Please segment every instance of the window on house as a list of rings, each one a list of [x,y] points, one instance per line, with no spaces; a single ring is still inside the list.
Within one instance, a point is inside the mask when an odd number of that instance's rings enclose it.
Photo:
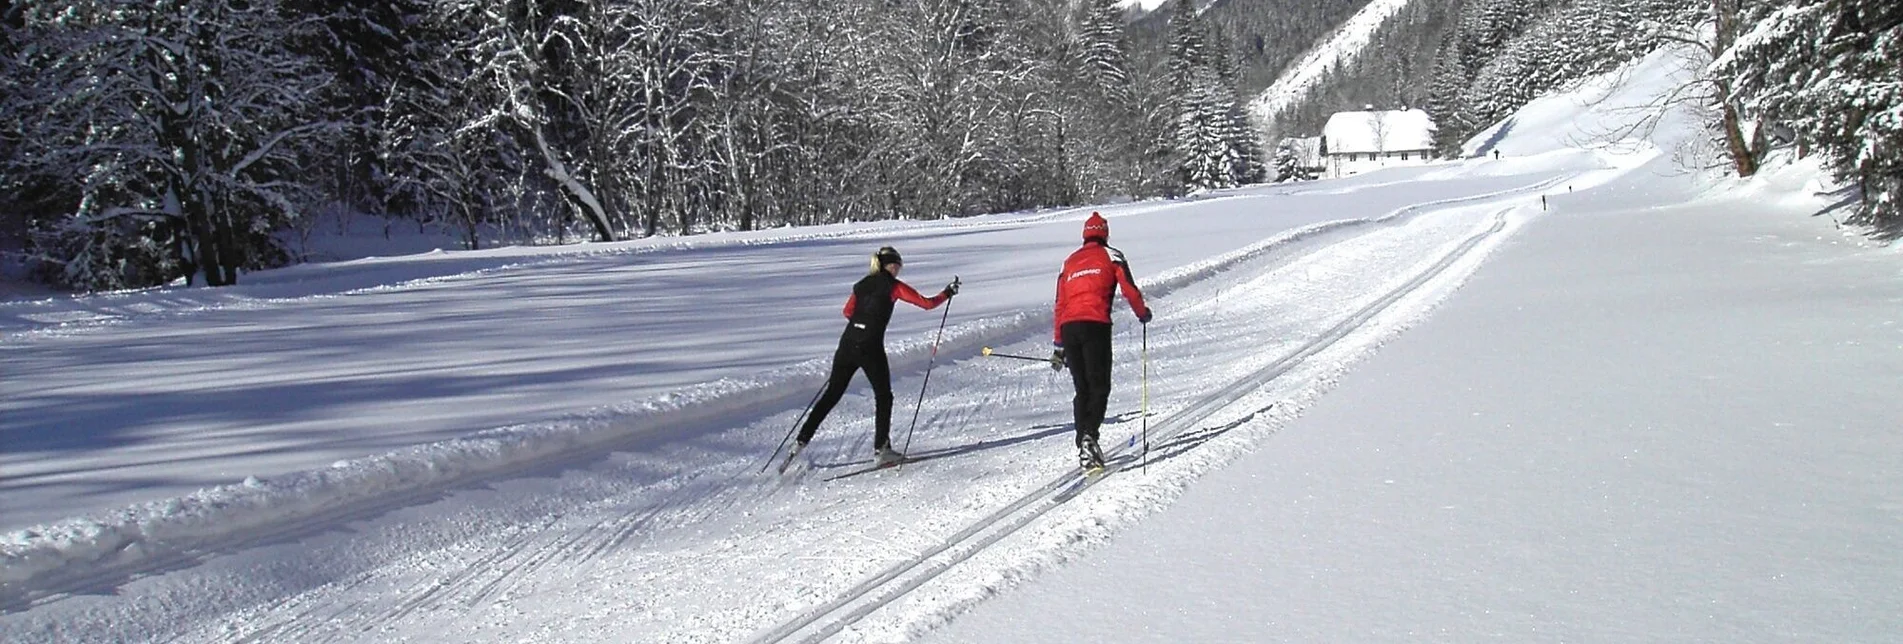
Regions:
[[[1353,162],[1358,161],[1358,153],[1350,153],[1348,156],[1348,161]]]
[[[1401,152],[1400,155],[1401,160],[1406,161],[1411,160],[1409,152]]]

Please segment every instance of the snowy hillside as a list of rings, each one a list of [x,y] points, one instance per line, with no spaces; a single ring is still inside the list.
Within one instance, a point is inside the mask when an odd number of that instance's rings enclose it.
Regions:
[[[1277,80],[1248,103],[1248,108],[1258,122],[1267,122],[1293,102],[1299,100],[1330,70],[1353,62],[1364,50],[1383,23],[1408,5],[1409,0],[1373,0],[1280,73]]]
[[[1717,190],[1672,165],[1691,124],[1668,118],[1653,138],[1608,147],[1590,142],[1673,85],[1667,52],[1620,74],[1529,106],[1512,124],[1479,136],[1503,157],[1101,208],[1157,314],[1145,327],[1119,305],[1106,477],[1080,478],[1069,441],[1070,379],[1041,364],[981,355],[1048,353],[1052,280],[1090,208],[936,221],[844,225],[555,248],[446,252],[297,267],[224,289],[180,289],[0,303],[0,360],[10,377],[0,407],[0,638],[8,641],[363,642],[1067,641],[1878,640],[1903,628],[1903,441],[1892,386],[1903,348],[1895,251],[1857,246],[1809,216],[1829,205],[1803,166]],[[904,280],[929,293],[956,275],[966,286],[946,311],[898,310],[889,334],[900,441],[923,462],[840,479],[870,457],[872,397],[859,380],[790,474],[761,471],[824,377],[848,287],[881,244],[905,252]],[[1790,379],[1818,362],[1829,378]]]

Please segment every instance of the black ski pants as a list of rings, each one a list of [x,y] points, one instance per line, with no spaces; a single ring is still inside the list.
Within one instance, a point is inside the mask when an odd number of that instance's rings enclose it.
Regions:
[[[833,359],[831,370],[825,390],[816,401],[813,409],[799,432],[798,441],[805,444],[811,440],[820,424],[842,398],[854,373],[863,370],[874,391],[876,407],[875,449],[889,447],[893,396],[887,355],[881,342],[862,342],[843,337]]]
[[[1075,440],[1080,446],[1086,437],[1097,441],[1105,415],[1112,382],[1112,327],[1108,322],[1068,322],[1060,327],[1059,334],[1063,345],[1065,363],[1072,377],[1076,393],[1073,402]]]

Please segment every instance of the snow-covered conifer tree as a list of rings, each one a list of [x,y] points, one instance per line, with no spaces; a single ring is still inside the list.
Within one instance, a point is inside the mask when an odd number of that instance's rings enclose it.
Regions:
[[[1903,9],[1893,3],[1866,0],[1786,0],[1753,6],[1740,16],[1740,36],[1713,64],[1714,73],[1731,84],[1743,110],[1759,120],[1780,123],[1795,132],[1801,149],[1824,154],[1838,177],[1861,186],[1865,200],[1849,223],[1870,227],[1879,237],[1903,236],[1903,62]]]
[[[1180,186],[1192,190],[1230,187],[1261,178],[1262,166],[1254,134],[1243,114],[1225,56],[1210,47],[1206,27],[1197,15],[1193,0],[1179,0],[1172,5],[1170,19],[1170,83],[1176,99],[1173,145],[1177,162],[1177,178]]]

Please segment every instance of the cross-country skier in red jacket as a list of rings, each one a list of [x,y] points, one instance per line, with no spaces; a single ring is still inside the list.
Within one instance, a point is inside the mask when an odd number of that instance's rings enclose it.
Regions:
[[[1070,368],[1076,392],[1073,401],[1075,436],[1081,466],[1087,469],[1102,468],[1103,458],[1098,443],[1098,430],[1103,421],[1111,388],[1112,347],[1111,308],[1116,289],[1120,289],[1140,322],[1147,324],[1152,316],[1121,252],[1107,245],[1109,230],[1107,220],[1094,211],[1083,227],[1084,244],[1069,256],[1058,279],[1054,319],[1054,351],[1051,360],[1054,369]]]
[[[958,293],[958,284],[955,280],[932,298],[926,298],[897,278],[903,264],[899,253],[890,246],[881,248],[872,257],[871,272],[855,284],[843,311],[848,322],[834,356],[828,383],[799,432],[796,445],[787,458],[788,463],[809,443],[820,424],[842,397],[854,372],[863,369],[874,390],[876,408],[874,445],[876,461],[882,465],[899,463],[904,457],[890,447],[890,424],[893,402],[888,361],[883,343],[886,327],[897,302],[903,301],[928,310],[935,308]]]

